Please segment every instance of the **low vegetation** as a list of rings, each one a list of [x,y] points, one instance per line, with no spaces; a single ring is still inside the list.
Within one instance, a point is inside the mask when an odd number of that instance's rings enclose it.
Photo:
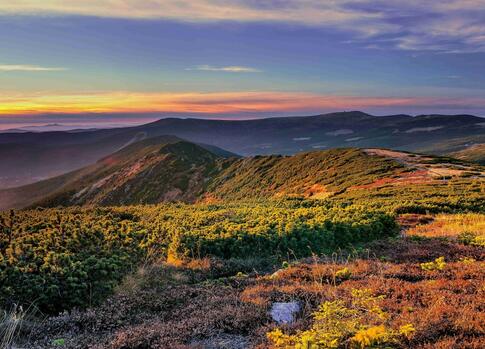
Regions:
[[[465,212],[474,212],[476,213],[485,212],[485,181],[482,179],[472,179],[455,178],[447,180],[437,180],[427,183],[415,184],[387,185],[371,188],[360,188],[353,190],[349,190],[339,195],[332,197],[332,201],[344,204],[358,204],[363,205],[371,209],[380,209],[397,214],[417,213],[422,214],[456,213]]]
[[[304,349],[313,347],[328,348],[338,348],[344,346],[350,346],[358,348],[366,348],[375,346],[399,344],[404,340],[410,338],[415,332],[413,324],[405,324],[396,329],[389,328],[386,322],[390,316],[380,307],[380,302],[385,296],[373,296],[370,289],[352,289],[350,302],[347,306],[343,300],[326,301],[321,304],[316,312],[312,314],[313,318],[312,327],[308,330],[298,332],[294,335],[286,335],[278,327],[267,334],[268,339],[273,343],[276,348],[289,348]]]
[[[77,208],[22,211],[5,215],[0,243],[0,279],[1,283],[0,298],[7,304],[22,303],[34,301],[41,310],[51,313],[74,307],[84,307],[97,303],[108,295],[123,276],[147,258],[167,259],[173,261],[209,256],[223,258],[244,258],[251,257],[284,259],[308,256],[314,253],[319,254],[348,246],[353,243],[369,241],[380,237],[391,236],[397,234],[397,226],[392,217],[380,212],[351,207],[329,207],[290,201],[277,204],[190,205],[139,206],[115,208]]]
[[[293,157],[275,156],[228,160],[210,156],[211,165],[199,173],[197,191],[200,203],[162,203],[151,205],[85,206],[39,208],[0,212],[0,301],[10,319],[18,319],[16,310],[32,307],[36,316],[14,322],[6,319],[0,327],[7,329],[4,337],[27,348],[220,348],[225,346],[232,348],[412,348],[423,349],[480,348],[484,346],[483,287],[484,282],[485,188],[482,174],[463,176],[459,170],[448,178],[429,173],[427,166],[437,165],[420,162],[417,169],[401,162],[354,149],[301,154]],[[186,174],[199,167],[187,160],[195,145],[176,143],[167,147],[150,144],[150,155],[163,158]],[[276,324],[270,316],[272,303],[297,301],[301,308],[292,324]],[[170,182],[179,189],[191,187],[190,181]],[[103,198],[117,199],[114,195],[104,187]],[[139,158],[117,154],[131,164]],[[156,182],[142,195],[152,197]],[[179,159],[180,146],[186,155]],[[407,154],[408,162],[417,157]]]
[[[297,260],[292,259],[286,267],[271,273],[272,265],[257,259],[224,260],[211,258],[199,259],[183,262],[176,266],[163,262],[143,266],[124,280],[106,301],[85,311],[70,311],[31,326],[23,331],[31,346],[38,348],[51,348],[61,340],[64,348],[169,348],[190,349],[212,347],[217,348],[216,343],[222,343],[231,348],[290,348],[318,341],[320,348],[343,348],[351,345],[358,348],[372,348],[379,347],[424,349],[445,348],[476,349],[484,346],[483,290],[485,254],[483,248],[443,239],[406,237],[378,240],[347,253],[343,252]],[[269,314],[272,302],[299,301],[301,309],[293,324],[279,325],[273,322]],[[447,261],[444,268],[430,271],[422,269],[421,263],[432,262],[441,257]],[[336,273],[347,268],[346,277],[336,278]]]
[[[483,214],[467,213],[469,214],[459,214],[449,215],[441,214],[436,216],[431,224],[417,226],[410,230],[408,234],[427,237],[437,237],[451,239],[467,245],[485,246],[485,215]]]

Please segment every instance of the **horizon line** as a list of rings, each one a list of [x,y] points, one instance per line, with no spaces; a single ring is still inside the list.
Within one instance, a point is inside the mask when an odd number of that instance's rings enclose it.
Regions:
[[[431,116],[441,116],[446,117],[467,116],[481,118],[485,119],[485,115],[465,113],[419,113],[415,114],[407,113],[387,113],[381,114],[371,113],[360,110],[339,110],[339,111],[305,114],[294,113],[286,115],[267,116],[263,115],[252,117],[237,116],[236,120],[229,115],[225,117],[202,117],[213,114],[202,113],[198,113],[201,117],[194,115],[174,115],[158,116],[152,119],[137,120],[137,117],[160,114],[156,112],[136,113],[127,112],[111,113],[99,113],[95,112],[85,113],[54,113],[30,114],[0,115],[0,133],[6,131],[21,130],[27,132],[60,132],[78,129],[86,129],[94,128],[101,129],[116,128],[133,127],[145,125],[169,119],[180,120],[226,121],[231,122],[236,122],[253,121],[283,118],[306,118],[344,114],[360,113],[373,117],[386,117],[403,116],[413,118]],[[54,118],[63,116],[68,118],[83,117],[107,117],[107,120],[99,119],[85,120],[79,121],[75,119],[69,120],[56,121],[53,119],[37,122],[33,119],[40,118]],[[66,129],[53,131],[40,131],[22,130],[30,127],[66,127]],[[6,122],[8,118],[11,123],[5,123],[4,128],[1,122],[3,118]],[[136,117],[123,120],[118,117],[131,117]],[[30,120],[18,120],[23,117],[30,118]]]

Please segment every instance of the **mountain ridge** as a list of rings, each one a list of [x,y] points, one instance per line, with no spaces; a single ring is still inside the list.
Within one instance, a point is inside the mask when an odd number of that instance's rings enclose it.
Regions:
[[[485,143],[485,119],[467,114],[448,116],[434,114],[413,116],[400,114],[388,116],[376,116],[358,111],[352,111],[308,116],[284,117],[247,120],[218,120],[187,118],[166,118],[147,124],[134,127],[107,129],[72,133],[66,132],[48,132],[44,133],[0,134],[0,188],[19,186],[84,167],[135,141],[162,135],[174,135],[192,142],[215,146],[230,152],[226,156],[237,154],[244,156],[278,154],[289,155],[304,151],[345,147],[365,148],[370,147],[386,148],[443,155],[453,153],[467,148],[472,145]]]
[[[268,199],[288,196],[324,198],[357,188],[379,185],[399,185],[403,183],[424,183],[451,176],[459,177],[466,173],[470,176],[484,176],[479,167],[457,160],[379,149],[340,148],[299,153],[294,155],[261,155],[246,157],[223,157],[199,145],[173,136],[159,136],[138,141],[123,148],[87,167],[56,177],[25,186],[0,191],[0,209],[34,207],[73,206],[114,206],[144,204],[154,204],[162,202],[184,202],[188,203],[256,199]]]

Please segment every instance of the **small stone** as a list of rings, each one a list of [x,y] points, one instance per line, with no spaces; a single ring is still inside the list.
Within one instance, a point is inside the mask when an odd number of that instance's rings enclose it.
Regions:
[[[298,302],[294,301],[292,302],[277,302],[273,303],[270,314],[271,314],[273,320],[280,324],[289,324],[295,321],[295,316],[300,310],[300,306]]]

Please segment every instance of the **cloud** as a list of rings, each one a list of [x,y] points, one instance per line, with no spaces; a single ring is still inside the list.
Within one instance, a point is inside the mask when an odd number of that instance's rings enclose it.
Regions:
[[[251,73],[262,72],[261,70],[254,68],[242,66],[231,66],[217,67],[209,65],[199,65],[192,68],[187,68],[186,70],[210,71],[221,72],[242,73]]]
[[[149,93],[120,91],[122,92],[60,94],[56,95],[38,93],[34,94],[4,94],[0,96],[0,115],[18,115],[52,113],[152,113],[156,112],[193,114],[228,115],[271,113],[285,112],[290,113],[312,113],[330,110],[348,110],[376,108],[420,108],[427,111],[431,108],[453,110],[465,110],[471,108],[485,110],[485,98],[475,97],[464,98],[428,97],[373,97],[328,95],[309,93],[262,91],[238,92],[222,92],[202,93],[198,92],[182,93],[156,92]]]
[[[20,65],[4,64],[0,64],[0,72],[12,72],[16,71],[31,72],[35,72],[56,71],[63,71],[68,70],[67,68],[57,67],[46,67],[34,65]]]
[[[129,0],[105,0],[89,1],[67,0],[60,1],[56,0],[23,0],[14,2],[0,2],[0,13],[27,14],[72,14],[105,17],[136,18],[146,18],[151,19],[162,18],[196,22],[213,21],[280,21],[300,23],[317,24],[327,20],[332,23],[365,17],[375,17],[372,13],[366,14],[339,6],[339,0],[330,0],[323,2],[316,0],[291,0],[266,2],[235,0],[153,0],[149,1]]]
[[[451,53],[485,52],[485,0],[448,0],[434,1],[412,0],[276,0],[263,2],[256,0],[152,0],[148,1],[128,0],[104,0],[90,1],[68,0],[24,0],[20,1],[0,1],[0,14],[53,15],[76,15],[138,19],[164,19],[188,22],[276,22],[298,25],[319,27],[348,32],[352,37],[351,43],[362,42],[364,46],[390,48],[404,50],[437,51]]]

